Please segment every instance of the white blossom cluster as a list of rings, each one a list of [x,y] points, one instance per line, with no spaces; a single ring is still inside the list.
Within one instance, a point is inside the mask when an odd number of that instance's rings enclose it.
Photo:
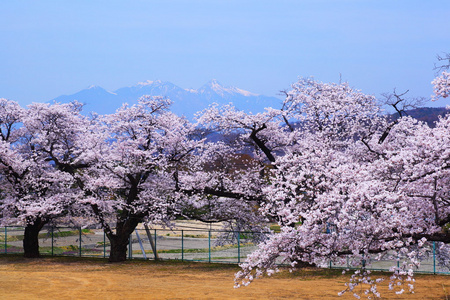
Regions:
[[[432,83],[434,87],[433,91],[434,95],[432,96],[432,100],[436,100],[440,98],[445,98],[449,96],[450,94],[450,72],[443,71],[441,75],[433,80]]]

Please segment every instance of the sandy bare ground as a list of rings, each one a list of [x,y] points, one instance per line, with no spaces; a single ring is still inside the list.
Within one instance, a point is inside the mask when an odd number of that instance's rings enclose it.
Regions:
[[[249,286],[237,289],[233,289],[233,275],[238,270],[237,266],[197,263],[132,261],[118,264],[110,264],[98,259],[50,258],[44,258],[36,260],[24,259],[17,256],[0,256],[0,299],[164,299],[356,299],[348,294],[337,298],[337,293],[343,289],[343,284],[348,277],[335,270],[305,270],[292,274],[284,272],[272,278],[266,278],[256,281]],[[450,276],[419,275],[417,279],[416,294],[396,296],[391,293],[384,293],[386,299],[450,299]],[[388,285],[384,282],[382,290],[386,291]]]

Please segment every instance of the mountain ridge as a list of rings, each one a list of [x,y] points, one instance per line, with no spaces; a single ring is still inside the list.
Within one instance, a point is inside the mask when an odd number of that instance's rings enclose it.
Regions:
[[[69,95],[62,95],[51,100],[51,101],[65,103],[76,100],[84,104],[84,113],[94,112],[101,114],[109,114],[114,112],[125,103],[132,105],[138,102],[138,99],[144,95],[167,97],[173,101],[171,110],[180,115],[184,115],[191,120],[197,112],[206,108],[213,103],[224,104],[233,103],[238,109],[255,113],[263,111],[265,107],[277,107],[283,102],[279,98],[261,95],[254,93],[235,87],[228,87],[221,84],[216,79],[212,79],[198,89],[184,89],[168,81],[155,80],[155,81],[150,80],[139,82],[133,86],[119,88],[112,92],[98,86],[91,86],[76,93]]]
[[[184,89],[170,82],[158,80],[152,81],[150,80],[139,82],[135,85],[127,87],[123,87],[111,92],[99,86],[92,85],[76,93],[69,95],[62,95],[50,101],[66,103],[75,100],[85,104],[83,109],[84,113],[95,112],[99,114],[108,114],[113,113],[125,103],[132,105],[137,103],[139,98],[144,95],[159,96],[167,97],[173,101],[171,109],[174,113],[185,116],[189,119],[193,119],[195,114],[206,108],[214,102],[221,105],[233,103],[238,109],[254,113],[262,112],[267,107],[272,107],[277,108],[281,107],[282,100],[278,98],[260,95],[235,87],[228,87],[224,86],[214,79],[212,79],[198,89]],[[450,112],[444,107],[433,108],[427,107],[422,107],[406,111],[406,114],[425,122],[430,126],[433,127],[439,116],[442,116]],[[399,117],[395,114],[390,114],[390,118],[394,120]]]

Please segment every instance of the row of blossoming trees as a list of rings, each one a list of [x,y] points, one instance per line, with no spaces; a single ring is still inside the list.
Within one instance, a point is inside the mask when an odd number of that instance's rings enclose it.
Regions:
[[[67,104],[33,104],[24,109],[15,102],[0,99],[0,125],[1,219],[3,225],[21,223],[25,225],[24,244],[25,257],[39,257],[38,233],[45,225],[62,219],[69,220],[94,221],[102,226],[111,244],[110,261],[125,261],[129,237],[139,223],[143,222],[168,224],[177,217],[186,217],[210,221],[224,221],[232,225],[251,226],[260,223],[252,203],[238,200],[244,193],[246,180],[232,186],[230,202],[219,198],[227,193],[221,184],[237,180],[238,175],[231,174],[241,168],[242,160],[231,159],[238,154],[221,142],[211,143],[205,141],[204,134],[194,124],[169,112],[170,101],[160,98],[143,97],[136,106],[124,106],[112,115],[85,117],[80,113],[82,106],[76,102]],[[214,167],[217,162],[230,159],[227,169]]]
[[[233,106],[212,106],[199,114],[195,124],[170,112],[170,101],[162,98],[143,97],[137,106],[124,106],[114,114],[88,117],[81,115],[81,104],[33,104],[24,109],[15,102],[4,99],[0,100],[0,140],[1,220],[3,225],[21,223],[25,224],[24,245],[25,257],[39,256],[38,234],[44,225],[63,219],[93,220],[102,226],[111,244],[110,261],[125,261],[129,236],[140,222],[168,224],[179,217],[215,222],[221,222],[236,229],[261,230],[267,220],[279,222],[281,232],[260,243],[258,250],[248,257],[236,279],[237,285],[248,283],[265,272],[274,272],[276,259],[282,256],[294,266],[300,263],[319,263],[324,260],[337,260],[341,255],[351,254],[357,264],[388,250],[415,263],[428,247],[420,247],[427,241],[438,241],[438,251],[444,264],[449,264],[450,182],[450,116],[441,117],[434,128],[406,116],[391,122],[382,112],[374,97],[353,89],[346,84],[327,84],[301,78],[287,94],[280,109],[268,108],[264,113],[252,114],[236,110]],[[450,74],[444,71],[434,82],[436,99],[450,94]],[[393,106],[401,113],[398,97]],[[349,285],[349,291],[356,286],[354,282]]]

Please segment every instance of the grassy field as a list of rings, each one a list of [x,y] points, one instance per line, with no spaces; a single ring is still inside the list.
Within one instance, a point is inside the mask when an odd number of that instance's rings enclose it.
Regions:
[[[240,269],[234,265],[177,262],[173,261],[156,262],[150,261],[133,261],[115,264],[111,264],[102,259],[61,257],[34,259],[27,259],[14,255],[0,255],[0,299],[169,299],[356,299],[348,294],[338,298],[337,293],[343,289],[349,275],[342,275],[339,270],[317,269],[305,269],[290,273],[286,271],[269,278],[264,278],[256,281],[249,286],[237,289],[233,289],[233,275]],[[380,285],[385,299],[450,299],[450,276],[417,275],[416,294],[397,295],[387,292],[387,281]]]

